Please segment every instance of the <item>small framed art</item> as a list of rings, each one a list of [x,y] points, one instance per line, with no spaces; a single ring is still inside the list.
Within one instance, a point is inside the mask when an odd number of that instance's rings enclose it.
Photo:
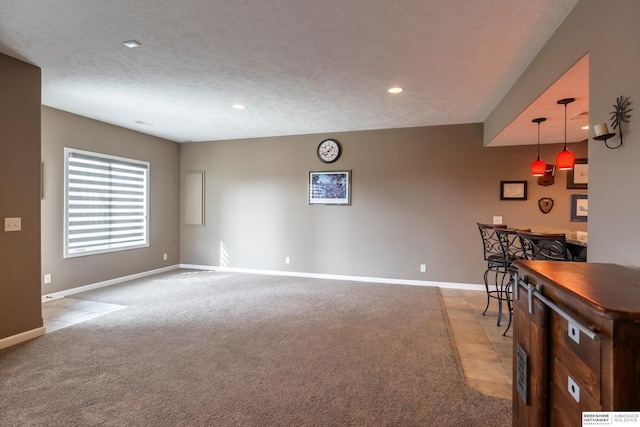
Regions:
[[[500,186],[500,200],[527,200],[527,181],[501,181]]]
[[[574,164],[574,168],[568,171],[567,176],[567,189],[588,189],[588,159],[576,159]]]
[[[588,219],[588,195],[584,194],[575,194],[571,196],[571,216],[570,220],[574,222],[586,222]]]

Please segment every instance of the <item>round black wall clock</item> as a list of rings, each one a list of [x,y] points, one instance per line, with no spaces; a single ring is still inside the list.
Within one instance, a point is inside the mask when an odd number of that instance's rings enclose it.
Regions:
[[[342,152],[342,148],[340,143],[334,139],[326,139],[320,143],[317,149],[317,154],[320,160],[325,163],[331,163],[336,161],[340,156]]]

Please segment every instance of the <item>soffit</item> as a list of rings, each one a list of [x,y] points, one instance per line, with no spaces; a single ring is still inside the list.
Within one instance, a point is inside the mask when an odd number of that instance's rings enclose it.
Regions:
[[[589,57],[587,54],[564,74],[536,99],[506,127],[486,145],[491,146],[528,145],[537,143],[537,124],[532,122],[533,119],[543,117],[548,119],[540,124],[540,144],[563,143],[565,136],[565,107],[556,101],[567,98],[575,98],[574,102],[567,104],[566,118],[567,117],[566,135],[568,143],[584,142],[588,137],[588,129],[582,129],[589,125]]]

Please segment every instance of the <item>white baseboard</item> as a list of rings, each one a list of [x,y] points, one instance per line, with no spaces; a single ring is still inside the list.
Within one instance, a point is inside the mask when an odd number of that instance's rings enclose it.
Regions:
[[[460,283],[427,281],[359,276],[337,275],[299,272],[236,268],[188,264],[179,264],[134,274],[61,291],[48,294],[42,296],[42,302],[50,301],[71,295],[108,286],[173,270],[180,268],[187,269],[230,272],[298,277],[315,278],[364,282],[375,283],[382,283],[417,286],[425,286],[465,290],[485,290],[485,285]]]
[[[61,291],[48,294],[42,296],[42,302],[52,301],[52,300],[79,293],[104,287],[125,282],[128,281],[153,275],[181,268],[178,264],[161,268],[143,272],[121,277],[109,280]]]
[[[6,348],[41,336],[45,335],[45,330],[44,326],[41,327],[37,328],[4,338],[0,339],[0,349]]]
[[[485,286],[481,284],[473,284],[446,282],[425,281],[415,280],[383,278],[360,276],[337,275],[299,272],[250,269],[188,264],[180,264],[180,268],[189,269],[214,271],[272,275],[313,278],[317,278],[335,280],[342,280],[363,282],[395,284],[417,286],[425,286],[465,290],[474,290],[485,291]]]

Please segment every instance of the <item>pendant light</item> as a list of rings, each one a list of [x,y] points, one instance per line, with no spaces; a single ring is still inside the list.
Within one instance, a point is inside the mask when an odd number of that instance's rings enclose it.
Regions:
[[[537,159],[531,164],[531,171],[533,176],[544,176],[546,168],[546,163],[540,159],[540,123],[546,121],[546,118],[537,118],[532,120],[532,122],[537,123],[538,127],[538,139],[537,143],[538,153]]]
[[[565,127],[564,140],[564,150],[557,154],[556,159],[557,170],[572,170],[575,162],[575,156],[572,152],[567,149],[567,104],[574,102],[576,98],[566,98],[557,101],[558,104],[564,105],[565,109],[565,114],[564,123]]]

